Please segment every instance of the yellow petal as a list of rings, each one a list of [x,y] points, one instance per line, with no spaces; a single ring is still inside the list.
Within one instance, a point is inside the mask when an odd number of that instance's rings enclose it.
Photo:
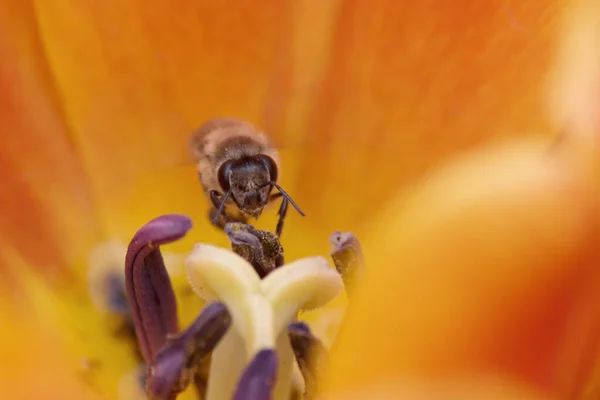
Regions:
[[[71,366],[72,359],[65,357],[66,351],[65,342],[58,331],[49,325],[47,320],[32,320],[25,317],[35,311],[27,305],[22,305],[18,307],[8,306],[3,301],[0,307],[0,323],[3,328],[0,334],[0,351],[3,356],[3,361],[0,365],[0,385],[4,398],[17,399],[58,398],[75,398],[83,400],[99,400],[100,398],[86,383],[84,374],[78,374]]]
[[[204,120],[218,115],[228,115],[256,120],[263,114],[274,67],[280,60],[279,39],[286,22],[284,4],[274,3],[267,7],[258,7],[251,1],[238,2],[234,5],[217,2],[180,2],[176,4],[164,1],[116,3],[82,3],[78,1],[66,1],[59,3],[35,3],[40,33],[43,37],[49,64],[62,94],[64,107],[92,181],[91,190],[98,202],[98,210],[110,235],[120,236],[128,233],[147,220],[148,214],[160,212],[165,206],[186,207],[184,211],[196,209],[202,192],[192,190],[199,184],[191,167],[186,178],[162,187],[157,196],[141,196],[130,187],[161,168],[176,166],[186,162],[187,139],[194,128]],[[192,188],[178,201],[164,191],[178,186]],[[127,200],[132,194],[143,207],[133,207]],[[124,221],[118,216],[130,214]]]
[[[599,256],[596,240],[600,225],[600,202],[590,182],[549,150],[547,141],[488,149],[459,160],[433,176],[404,202],[399,197],[373,226],[373,235],[365,247],[369,257],[369,269],[336,349],[330,383],[334,388],[358,387],[380,380],[393,380],[408,372],[434,375],[466,370],[502,372],[567,394],[577,390],[590,371],[590,349],[596,348],[600,317],[596,305],[600,299],[600,275],[596,267]]]

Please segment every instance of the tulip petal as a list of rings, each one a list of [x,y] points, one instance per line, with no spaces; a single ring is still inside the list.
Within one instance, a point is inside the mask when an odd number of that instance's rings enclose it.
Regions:
[[[563,33],[558,44],[557,60],[552,76],[550,91],[550,115],[558,126],[565,126],[558,146],[584,174],[588,173],[597,181],[600,168],[598,153],[600,149],[600,20],[600,4],[592,0],[577,0],[570,3],[563,17]],[[578,392],[578,398],[591,400],[600,397],[600,348],[594,353],[590,352],[589,358],[595,360],[595,366],[586,384]]]
[[[61,101],[53,83],[52,72],[48,69],[44,53],[36,27],[34,11],[30,2],[8,0],[0,5],[0,76],[0,119],[2,123],[2,144],[0,148],[0,173],[2,177],[2,188],[0,192],[0,238],[3,244],[0,254],[3,266],[13,255],[26,260],[28,265],[43,271],[49,278],[71,266],[77,261],[81,261],[98,231],[88,190],[87,181],[68,123],[64,118]],[[0,274],[6,272],[6,268],[0,266]],[[70,243],[66,247],[60,243]]]
[[[598,49],[600,9],[597,2],[583,0],[569,3],[565,33],[561,41],[556,81],[551,89],[553,103],[552,118],[559,124],[567,124],[561,139],[552,143],[539,141],[479,150],[441,169],[411,193],[406,201],[399,198],[374,227],[383,233],[377,240],[379,252],[367,275],[333,358],[329,384],[331,388],[346,386],[365,389],[386,381],[396,383],[410,375],[425,376],[429,388],[436,378],[455,374],[493,372],[554,394],[558,398],[594,398],[594,388],[597,378],[600,329],[600,273],[597,267],[600,257],[596,242],[600,228],[600,201],[598,181]],[[363,326],[377,329],[377,340],[373,341],[359,334]],[[477,379],[474,374],[467,382],[470,392]],[[358,350],[367,347],[370,351],[359,356]]]
[[[35,310],[28,308],[12,309],[0,308],[0,322],[3,329],[0,342],[0,351],[3,356],[3,361],[0,365],[0,383],[3,398],[18,399],[51,398],[93,400],[103,398],[92,391],[81,378],[69,365],[71,360],[65,356],[67,352],[64,340],[56,330],[44,321],[22,318],[31,314]]]
[[[148,213],[162,213],[165,203],[183,213],[204,218],[206,204],[191,167],[161,174],[156,171],[187,161],[187,136],[202,122],[216,116],[233,116],[251,120],[280,138],[296,143],[312,142],[302,160],[291,154],[284,154],[285,181],[311,219],[304,221],[293,215],[290,220],[304,228],[323,224],[321,217],[326,216],[323,233],[343,226],[347,220],[367,220],[371,204],[380,204],[398,185],[406,183],[433,162],[459,148],[481,142],[483,138],[518,131],[535,131],[546,126],[539,94],[548,57],[559,1],[509,4],[495,0],[484,4],[466,0],[433,9],[426,2],[404,5],[380,0],[366,5],[358,1],[317,3],[304,1],[259,7],[245,0],[234,5],[215,2],[173,4],[163,0],[122,4],[68,2],[36,2],[36,13],[50,67],[60,89],[65,111],[90,175],[94,177],[91,187],[102,221],[111,236],[121,237],[146,220]],[[146,188],[160,182],[164,193],[148,198]],[[336,179],[336,196],[331,196],[330,183]],[[369,178],[400,167],[401,172]],[[339,198],[353,199],[340,207]],[[488,121],[494,121],[492,128],[482,130]],[[183,193],[175,199],[165,193]],[[319,158],[306,157],[319,150]],[[133,207],[144,202],[145,208]]]
[[[573,136],[595,150],[600,146],[600,72],[600,53],[598,49],[600,45],[600,5],[592,0],[575,0],[570,2],[566,11],[563,16],[563,27],[557,47],[557,57],[551,76],[549,93],[550,115],[556,125],[568,131],[569,136]]]
[[[563,3],[559,0],[522,2],[498,0],[482,2],[467,0],[439,3],[425,1],[407,3],[381,0],[368,2],[354,0],[341,2],[332,45],[333,56],[316,96],[306,132],[311,142],[319,142],[313,148],[319,157],[304,157],[297,169],[298,200],[313,221],[325,220],[329,230],[344,228],[348,220],[368,222],[371,217],[399,187],[405,185],[441,159],[461,149],[482,143],[486,139],[548,131],[542,92],[551,60],[549,56],[557,29],[556,18]],[[335,193],[329,190],[335,181]],[[298,224],[309,224],[308,219]]]
[[[382,382],[357,390],[342,391],[329,396],[325,396],[323,400],[360,400],[364,399],[375,400],[385,400],[398,398],[414,400],[533,400],[558,400],[559,398],[545,394],[521,382],[499,377],[489,376],[474,375],[470,376],[455,377],[451,379],[439,380],[409,379],[397,380],[390,382]]]
[[[332,361],[330,384],[334,387],[356,387],[413,373],[434,376],[463,371],[496,371],[564,395],[574,395],[588,378],[600,337],[600,316],[596,305],[600,300],[600,275],[597,265],[599,257],[596,241],[600,226],[600,204],[589,178],[549,151],[548,143],[543,141],[488,149],[458,160],[428,179],[405,201],[400,197],[373,226],[373,240],[364,247],[371,248],[368,271],[342,329]],[[365,326],[377,336],[365,335]]]
[[[37,2],[36,9],[40,32],[43,37],[48,60],[62,94],[63,103],[88,172],[94,178],[90,188],[98,201],[98,211],[110,235],[118,237],[143,223],[149,213],[165,213],[161,208],[167,204],[187,207],[177,211],[183,213],[200,209],[198,200],[203,198],[201,192],[186,191],[189,195],[178,200],[166,195],[169,187],[175,189],[199,186],[193,168],[185,169],[190,175],[180,175],[176,183],[165,179],[161,192],[154,196],[143,195],[137,190],[143,179],[164,169],[188,163],[187,144],[192,131],[203,121],[216,116],[233,116],[260,122],[270,85],[272,72],[280,57],[278,49],[280,34],[286,23],[284,3],[270,3],[268,7],[257,7],[254,2],[246,0],[232,4],[215,1],[174,3],[162,0],[119,3],[89,3],[74,1],[55,3]],[[131,205],[135,202],[146,204],[142,210]]]

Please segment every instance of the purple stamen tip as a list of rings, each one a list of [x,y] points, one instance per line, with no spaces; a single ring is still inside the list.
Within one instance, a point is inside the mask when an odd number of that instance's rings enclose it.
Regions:
[[[184,390],[190,380],[185,378],[186,384],[181,384],[181,376],[184,371],[184,367],[186,363],[186,352],[180,348],[171,349],[167,352],[160,352],[156,355],[161,357],[148,369],[146,384],[146,390],[149,398],[153,400],[167,400],[174,399],[178,393]]]
[[[262,245],[257,237],[248,232],[238,230],[234,230],[231,223],[225,226],[224,230],[226,234],[232,243],[240,245],[246,245],[251,246],[258,249],[262,248]]]
[[[233,400],[270,400],[272,396],[272,392],[277,379],[278,359],[276,351],[272,349],[263,349],[258,352],[246,368],[238,384]]]
[[[332,246],[330,253],[335,265],[336,269],[340,274],[343,280],[347,291],[351,292],[354,285],[362,276],[365,263],[362,247],[358,239],[351,232],[343,232],[335,231],[330,237],[330,242]]]
[[[305,322],[295,322],[288,325],[288,331],[290,342],[300,369],[305,381],[305,389],[304,398],[314,399],[319,391],[319,379],[325,369],[327,361],[327,351],[319,339],[313,336],[309,327]]]
[[[180,214],[167,214],[158,217],[148,222],[137,231],[129,245],[127,255],[132,257],[144,247],[149,245],[156,246],[173,242],[183,237],[192,227],[192,221],[188,216]]]
[[[289,324],[288,327],[288,332],[293,333],[295,333],[305,335],[312,335],[311,331],[309,327],[305,322],[299,321],[298,322],[294,322]]]
[[[192,228],[192,222],[190,218],[184,215],[176,214],[169,214],[153,219],[138,230],[129,244],[125,261],[125,271],[127,298],[130,305],[139,348],[146,363],[150,364],[158,350],[164,344],[167,334],[172,334],[178,332],[177,309],[174,292],[160,252],[159,246],[173,242],[183,237]]]
[[[186,330],[175,336],[169,338],[164,346],[158,352],[149,370],[147,381],[147,392],[149,397],[154,400],[166,400],[171,399],[187,388],[200,362],[213,350],[230,326],[231,318],[225,305],[221,303],[212,303],[204,308],[201,314]]]
[[[232,250],[251,264],[261,279],[266,276],[275,269],[283,265],[283,249],[276,235],[268,231],[258,230],[252,226],[247,224],[236,222],[231,222],[226,225],[224,230],[231,242]]]

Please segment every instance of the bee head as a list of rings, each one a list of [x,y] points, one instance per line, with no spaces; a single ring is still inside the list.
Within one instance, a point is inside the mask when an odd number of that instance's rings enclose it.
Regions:
[[[277,178],[277,168],[274,161],[269,157],[265,155],[257,155],[234,160],[230,160],[223,163],[219,169],[218,174],[219,184],[224,192],[230,191],[233,199],[239,209],[255,218],[259,217],[266,204],[268,203],[270,193]]]

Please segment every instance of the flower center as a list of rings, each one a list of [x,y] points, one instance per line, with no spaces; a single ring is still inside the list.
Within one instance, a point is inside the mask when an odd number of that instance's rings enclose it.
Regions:
[[[287,400],[294,394],[312,398],[318,391],[319,377],[325,367],[326,347],[313,333],[307,324],[298,320],[300,312],[321,307],[340,294],[344,287],[349,291],[362,272],[363,260],[361,246],[353,235],[336,232],[331,237],[334,268],[323,257],[311,257],[284,264],[284,250],[275,234],[238,222],[229,223],[223,228],[231,242],[231,250],[204,244],[197,245],[185,261],[188,284],[205,301],[202,310],[187,328],[180,328],[177,313],[177,302],[172,283],[160,246],[181,239],[192,227],[190,218],[174,214],[159,217],[146,224],[135,234],[126,251],[125,274],[118,275],[112,271],[103,278],[104,304],[123,317],[135,333],[134,338],[145,366],[145,391],[150,399],[173,399],[190,386],[194,386],[200,398],[217,400],[231,398],[238,400],[265,399]]]

